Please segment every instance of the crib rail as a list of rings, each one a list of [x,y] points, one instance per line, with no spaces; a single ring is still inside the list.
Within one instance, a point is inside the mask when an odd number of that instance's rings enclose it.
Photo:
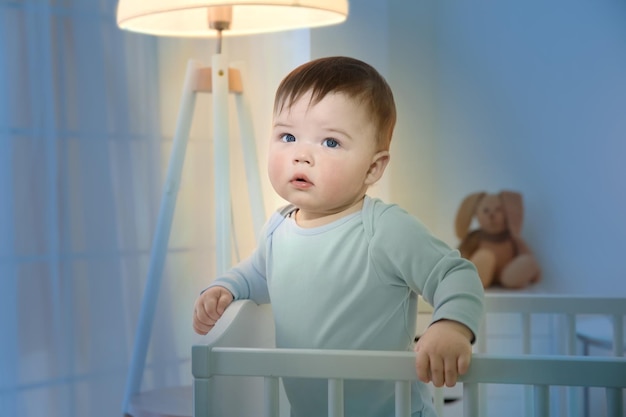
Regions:
[[[626,300],[622,297],[534,293],[506,292],[495,291],[485,293],[485,308],[487,315],[509,314],[518,315],[520,322],[521,350],[523,354],[532,354],[533,331],[531,324],[533,315],[549,315],[560,320],[558,326],[555,330],[559,332],[561,344],[558,354],[571,355],[578,354],[578,342],[582,342],[584,351],[593,344],[600,345],[612,352],[613,357],[623,357],[625,352],[624,331],[624,318],[626,314]],[[568,388],[566,396],[561,396],[561,403],[557,405],[561,410],[561,416],[576,417],[583,415],[592,415],[588,389],[584,388],[582,397],[578,388]],[[590,325],[609,328],[602,335],[602,339],[590,339],[580,330],[579,325],[586,326]],[[487,319],[481,327],[476,348],[477,353],[488,353]],[[533,391],[527,386],[524,391],[524,416],[531,417],[533,405],[532,401]],[[482,414],[486,414],[486,392],[482,390]],[[622,402],[622,396],[617,400]]]
[[[328,379],[329,405],[329,417],[343,417],[343,381],[349,379],[384,380],[396,381],[396,417],[410,417],[410,383],[416,378],[414,366],[414,353],[408,352],[283,349],[230,348],[203,346],[194,346],[192,353],[192,371],[194,378],[194,417],[213,417],[209,398],[214,376],[222,375],[264,377],[265,381],[265,417],[279,416],[278,395],[279,377],[316,378]],[[469,372],[460,379],[464,386],[464,417],[479,417],[479,405],[478,384],[486,383],[532,385],[534,390],[534,417],[549,416],[550,386],[605,387],[607,394],[607,408],[610,417],[624,417],[621,399],[626,383],[626,358],[598,358],[574,356],[498,356],[476,354],[473,359]]]
[[[612,350],[613,356],[623,356],[625,351],[624,340],[624,317],[626,313],[626,303],[623,297],[578,296],[574,295],[556,295],[525,293],[487,293],[485,297],[485,309],[487,314],[510,313],[519,314],[522,321],[522,335],[523,353],[527,354],[531,353],[531,314],[546,314],[561,315],[565,320],[565,338],[566,342],[564,354],[572,355],[576,353],[576,317],[583,315],[592,315],[609,317],[612,323]],[[478,339],[478,351],[482,353],[486,351],[486,339],[483,326],[481,335]]]

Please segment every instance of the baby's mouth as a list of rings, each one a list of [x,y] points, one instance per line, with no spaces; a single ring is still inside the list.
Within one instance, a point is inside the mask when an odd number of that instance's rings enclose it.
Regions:
[[[296,186],[299,186],[312,185],[311,181],[305,176],[297,175],[292,178],[290,182]]]

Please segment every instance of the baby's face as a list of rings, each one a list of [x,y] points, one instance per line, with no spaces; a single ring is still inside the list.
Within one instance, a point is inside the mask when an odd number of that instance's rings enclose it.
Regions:
[[[318,103],[310,106],[310,92],[302,97],[291,106],[274,115],[272,136],[270,142],[268,167],[269,177],[273,187],[280,196],[295,205],[304,213],[321,216],[338,213],[353,205],[362,198],[369,185],[367,175],[376,153],[375,126],[368,114],[365,106],[343,94],[329,94]]]

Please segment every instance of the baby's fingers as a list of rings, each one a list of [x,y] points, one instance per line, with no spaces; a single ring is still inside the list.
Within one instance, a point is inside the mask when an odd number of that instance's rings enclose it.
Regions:
[[[443,381],[447,387],[452,387],[456,384],[457,380],[459,374],[457,366],[457,361],[453,360],[449,360],[451,361],[446,361],[444,367],[445,371],[445,381]]]
[[[469,365],[468,361],[463,357],[459,357],[458,361],[454,358],[448,359],[434,354],[429,355],[423,352],[418,351],[416,355],[416,371],[419,380],[425,383],[432,382],[434,386],[439,387],[446,386],[451,387],[457,384],[458,376],[466,372]]]
[[[200,316],[197,311],[194,312],[193,323],[193,328],[195,332],[201,335],[204,335],[208,333],[214,326],[214,324],[209,324],[206,319],[205,317],[200,317]]]
[[[228,305],[232,302],[233,298],[232,294],[227,290],[221,287],[212,287],[203,294],[202,299],[202,309],[210,321],[207,323],[214,325],[216,321],[220,318]]]
[[[416,372],[419,380],[425,383],[431,382],[431,370],[430,357],[422,351],[418,350],[416,352],[416,360],[415,364],[416,368]]]
[[[431,382],[437,387],[443,386],[444,380],[444,364],[441,356],[430,353],[418,347],[416,351],[417,353],[415,360],[415,369],[417,372],[417,378],[421,381],[426,383]]]
[[[215,325],[224,312],[226,308],[233,300],[232,294],[224,288],[220,287],[211,287],[198,298],[194,306],[193,323],[193,327],[196,333],[203,335],[209,332]]]
[[[431,380],[434,386],[438,387],[442,387],[445,382],[445,367],[443,359],[440,357],[433,354],[430,358],[430,374]]]
[[[233,297],[231,293],[225,290],[221,292],[220,293],[218,300],[217,298],[216,312],[217,312],[219,316],[218,319],[223,314],[226,308],[230,305],[233,300]]]
[[[470,364],[472,355],[470,350],[470,352],[465,354],[461,354],[458,358],[457,362],[458,370],[458,374],[460,375],[464,375],[469,369]]]
[[[458,356],[458,358],[453,357],[445,361],[444,370],[445,368],[445,382],[444,380],[446,386],[451,387],[455,386],[458,380],[459,375],[465,374],[468,370],[471,359],[471,355],[465,355],[463,354]]]

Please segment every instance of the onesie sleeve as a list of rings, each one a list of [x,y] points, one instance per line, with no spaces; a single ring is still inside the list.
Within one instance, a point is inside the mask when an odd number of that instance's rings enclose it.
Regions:
[[[397,206],[391,205],[376,213],[374,220],[375,224],[370,249],[381,279],[392,285],[406,286],[422,296],[433,308],[433,322],[443,319],[455,320],[464,324],[476,335],[483,316],[483,305],[484,291],[476,270],[473,264],[460,256],[459,252],[431,234],[419,220]]]
[[[244,299],[250,299],[254,301],[258,304],[265,304],[270,302],[267,281],[267,253],[272,232],[284,218],[279,212],[275,212],[264,226],[257,247],[250,256],[233,267],[221,276],[216,278],[206,289],[216,286],[221,286],[227,289],[232,293],[235,300]]]

